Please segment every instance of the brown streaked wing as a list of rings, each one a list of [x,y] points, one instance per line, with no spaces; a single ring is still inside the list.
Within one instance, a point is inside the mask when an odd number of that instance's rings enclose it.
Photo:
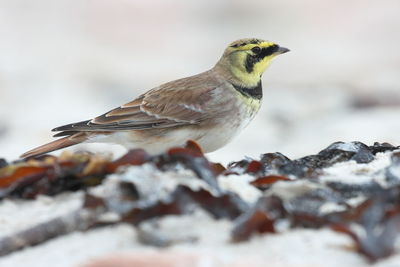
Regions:
[[[140,107],[142,111],[146,112],[147,114],[155,116],[158,118],[163,118],[181,122],[193,123],[197,123],[207,118],[205,107],[206,103],[212,99],[212,91],[216,89],[216,87],[209,88],[196,88],[196,90],[184,90],[174,89],[168,90],[168,93],[161,94],[157,91],[150,92],[146,94]]]
[[[208,89],[187,90],[181,89],[153,90],[149,92],[137,99],[98,117],[91,121],[90,125],[98,124],[104,126],[116,123],[121,126],[129,127],[143,125],[146,129],[150,123],[156,128],[163,127],[170,127],[185,124],[196,124],[205,118],[204,104],[211,98],[211,92],[214,88]]]
[[[169,82],[151,90],[132,101],[91,120],[67,125],[56,128],[55,131],[105,131],[128,130],[141,130],[153,128],[164,128],[190,124],[196,124],[215,115],[209,109],[209,101],[213,99],[214,92],[221,84],[215,77],[211,71],[208,71],[197,75]]]
[[[80,122],[67,125],[56,128],[55,131],[105,131],[128,130],[134,129],[141,130],[152,128],[163,128],[189,124],[196,124],[207,118],[208,114],[204,110],[205,104],[211,97],[212,92],[216,87],[202,88],[197,87],[196,90],[175,89],[161,90],[152,90],[136,99],[89,121]]]

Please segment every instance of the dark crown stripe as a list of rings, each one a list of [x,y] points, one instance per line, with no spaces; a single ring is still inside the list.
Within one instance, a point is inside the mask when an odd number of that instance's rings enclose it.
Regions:
[[[257,85],[257,86],[249,88],[233,84],[232,85],[236,90],[244,96],[259,100],[262,99],[262,87],[261,80]]]
[[[273,54],[278,51],[279,47],[279,46],[275,44],[270,46],[262,48],[260,53],[255,55],[247,55],[246,59],[245,66],[247,72],[250,73],[253,71],[254,67],[255,64],[260,61],[264,58]]]
[[[245,41],[241,43],[238,43],[231,45],[231,47],[236,48],[250,44],[258,44],[262,42],[261,40],[257,39],[250,39],[252,40]]]

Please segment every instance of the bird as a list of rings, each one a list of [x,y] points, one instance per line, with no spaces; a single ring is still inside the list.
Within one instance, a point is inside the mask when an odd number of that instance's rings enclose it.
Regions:
[[[33,149],[21,155],[21,158],[33,158],[60,149],[81,143],[113,143],[122,145],[129,149],[141,148],[152,154],[158,154],[172,147],[178,147],[184,145],[188,139],[198,143],[205,153],[212,152],[224,146],[244,128],[246,127],[260,109],[263,94],[261,78],[265,70],[276,56],[291,51],[275,43],[257,38],[245,38],[230,43],[217,63],[210,69],[199,74],[165,83],[142,94],[132,101],[122,105],[95,118],[58,127],[53,129],[56,133],[53,137],[63,137]]]

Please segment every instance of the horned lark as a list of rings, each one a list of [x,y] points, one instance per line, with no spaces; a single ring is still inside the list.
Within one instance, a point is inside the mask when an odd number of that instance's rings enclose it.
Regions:
[[[224,146],[253,119],[260,107],[262,98],[261,76],[274,57],[290,50],[272,42],[251,38],[236,41],[230,44],[224,52],[221,58],[213,68],[203,73],[163,84],[141,95],[134,100],[93,119],[66,125],[52,129],[58,132],[54,137],[64,137],[39,147],[22,154],[23,158],[32,157],[80,143],[85,142],[107,142],[121,144],[128,148],[143,148],[152,153],[159,153],[173,146],[180,146],[190,139],[195,141],[201,145],[205,152],[212,152]]]

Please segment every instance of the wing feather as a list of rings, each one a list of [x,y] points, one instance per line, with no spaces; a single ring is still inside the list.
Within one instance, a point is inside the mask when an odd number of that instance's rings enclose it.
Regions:
[[[74,123],[66,125],[53,129],[53,131],[73,132],[86,131],[105,131],[128,130],[141,130],[153,128],[164,128],[190,124],[197,124],[210,116],[206,104],[212,97],[213,92],[218,86],[197,79],[193,86],[193,76],[191,81],[186,78],[165,84],[158,88],[153,89],[130,102],[108,112],[91,120]],[[56,135],[64,135],[62,132]]]

